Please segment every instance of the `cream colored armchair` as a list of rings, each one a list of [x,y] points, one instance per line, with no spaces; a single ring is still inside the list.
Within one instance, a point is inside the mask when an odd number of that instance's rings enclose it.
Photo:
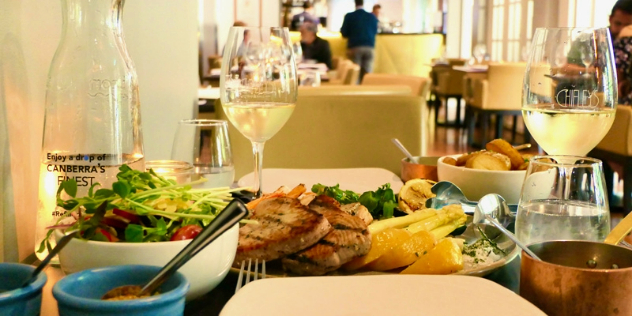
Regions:
[[[362,95],[366,96],[375,95],[396,95],[407,96],[412,95],[410,87],[405,85],[390,84],[392,85],[357,85],[353,86],[341,85],[322,85],[318,87],[304,86],[298,86],[298,97],[324,95]]]
[[[460,115],[461,111],[461,101],[463,93],[463,80],[465,73],[461,71],[454,70],[452,64],[459,64],[461,60],[456,60],[448,66],[436,67],[433,74],[436,78],[436,83],[433,89],[433,93],[435,97],[435,101],[434,105],[435,109],[435,124],[439,124],[438,121],[439,111],[444,102],[446,106],[444,125],[452,125],[452,124],[448,122],[448,114],[447,103],[449,98],[455,98],[457,102],[457,111],[456,120],[453,125],[461,125],[461,119]]]
[[[623,175],[619,176],[624,180],[623,197],[623,201],[624,211],[627,215],[632,209],[632,106],[619,105],[616,110],[616,114],[614,122],[611,128],[604,138],[588,155],[588,156],[600,159],[606,162],[613,162],[623,167]],[[610,197],[612,195],[613,181],[612,174],[605,176]]]
[[[526,65],[525,63],[490,63],[486,77],[476,78],[472,79],[473,89],[473,94],[466,106],[466,123],[468,144],[474,147],[474,142],[473,138],[476,120],[480,119],[482,129],[481,133],[482,137],[480,144],[483,148],[487,141],[487,133],[489,126],[489,120],[493,114],[496,118],[496,138],[502,137],[503,119],[505,115],[512,115],[514,119],[514,123],[512,129],[513,134],[512,138],[515,138],[517,121],[518,117],[521,116],[521,105],[522,86]],[[529,142],[530,138],[525,127],[525,142]]]
[[[409,86],[413,95],[420,96],[427,99],[430,87],[430,79],[422,77],[404,75],[382,74],[369,73],[364,76],[361,85],[404,85]]]
[[[405,75],[379,74],[369,73],[364,76],[362,83],[362,85],[383,85],[400,84],[410,87],[412,94],[421,97],[421,104],[423,117],[422,118],[423,123],[422,130],[422,138],[425,139],[428,134],[428,125],[424,122],[428,122],[427,100],[429,96],[431,83],[430,78],[426,78],[422,77]],[[424,141],[422,149],[422,153],[427,152],[426,144]]]
[[[419,105],[421,101],[419,96],[383,95],[342,95],[333,93],[326,95],[299,95],[297,104],[293,114],[281,131],[266,143],[263,162],[265,168],[343,168],[374,167],[383,168],[399,174],[402,154],[391,142],[390,138],[397,137],[414,154],[420,154],[422,147],[422,109]],[[237,179],[253,171],[254,165],[250,142],[229,123],[229,135],[232,146]],[[216,111],[219,119],[226,119],[223,109],[217,102]]]
[[[360,66],[355,64],[349,60],[344,60],[337,71],[337,78],[331,78],[327,85],[357,85],[359,77],[360,71]]]

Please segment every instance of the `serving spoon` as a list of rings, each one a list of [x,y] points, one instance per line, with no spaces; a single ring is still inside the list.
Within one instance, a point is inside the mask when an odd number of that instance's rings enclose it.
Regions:
[[[480,199],[477,206],[476,205],[473,221],[474,224],[480,224],[487,221],[496,227],[519,247],[533,258],[539,261],[543,261],[539,257],[524,244],[512,233],[503,226],[495,217],[505,213],[509,209],[504,199],[499,194],[487,194]]]
[[[404,146],[397,138],[392,138],[391,140],[408,158],[411,163],[418,163],[418,161]]]
[[[117,287],[108,291],[102,298],[104,300],[120,296],[130,296],[142,297],[151,295],[153,293],[182,266],[209,244],[220,236],[226,231],[232,227],[248,214],[248,210],[245,205],[240,201],[235,199],[230,202],[226,208],[202,230],[199,234],[159,271],[155,277],[142,287],[138,285],[125,285]]]
[[[426,205],[427,208],[440,209],[447,205],[456,204],[460,204],[466,214],[476,216],[475,207],[481,202],[469,201],[458,186],[448,181],[440,181],[433,186],[431,190],[436,196],[427,200]],[[505,202],[504,207],[499,208],[493,217],[505,227],[509,227],[515,220],[514,215],[509,206]],[[504,201],[503,198],[499,196]]]

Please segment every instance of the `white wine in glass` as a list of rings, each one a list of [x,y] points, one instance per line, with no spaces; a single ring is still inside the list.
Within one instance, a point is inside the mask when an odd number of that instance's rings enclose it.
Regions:
[[[247,138],[252,142],[255,165],[255,185],[254,190],[257,197],[261,196],[263,151],[265,142],[276,134],[285,124],[291,115],[295,107],[297,96],[297,82],[296,66],[292,46],[287,28],[274,27],[233,27],[230,31],[223,58],[220,82],[221,100],[224,111],[232,124]]]
[[[550,155],[572,155],[585,156],[600,142],[609,130],[614,120],[617,100],[617,82],[610,34],[607,28],[541,28],[536,30],[531,46],[523,87],[522,113],[529,131],[538,144]]]

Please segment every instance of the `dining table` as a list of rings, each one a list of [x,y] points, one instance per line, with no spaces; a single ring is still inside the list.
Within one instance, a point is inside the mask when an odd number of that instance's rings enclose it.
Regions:
[[[266,192],[276,189],[281,185],[285,185],[289,187],[298,183],[303,183],[308,188],[317,183],[328,185],[338,184],[343,187],[360,192],[367,190],[372,190],[379,185],[389,183],[394,191],[399,191],[403,184],[400,178],[392,172],[381,168],[345,168],[341,169],[264,169],[262,174],[264,181],[262,189]],[[220,284],[209,292],[197,298],[186,303],[184,315],[219,315],[228,302],[235,294],[239,274],[236,269],[231,269]],[[515,293],[519,291],[520,265],[520,256],[516,256],[502,266],[495,269],[483,277]],[[59,280],[65,276],[59,265],[51,265],[45,269],[48,279],[43,291],[41,316],[58,316],[56,300],[52,297],[52,287]],[[233,184],[234,188],[247,186],[255,179],[251,173],[242,177]],[[356,278],[367,277],[364,275],[357,275]],[[326,277],[335,278],[340,276],[323,276]]]
[[[217,287],[200,297],[186,303],[184,314],[186,316],[206,316],[219,315],[226,304],[234,295],[238,278],[238,274],[231,270]],[[518,294],[519,287],[520,269],[520,257],[516,257],[505,265],[488,274],[484,278],[494,282]],[[43,291],[41,316],[58,316],[57,304],[52,295],[52,286],[65,275],[59,266],[50,266],[45,269],[48,279]],[[365,276],[355,276],[360,278]]]

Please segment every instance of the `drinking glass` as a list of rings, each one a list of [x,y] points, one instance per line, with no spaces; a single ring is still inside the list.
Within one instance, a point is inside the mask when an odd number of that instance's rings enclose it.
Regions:
[[[535,32],[525,74],[523,88],[522,109],[523,117],[529,131],[537,142],[549,155],[575,155],[584,156],[598,144],[609,130],[614,120],[617,97],[617,82],[610,34],[607,28],[539,28]]]
[[[311,70],[307,69],[309,70],[304,70],[300,75],[300,85],[303,86],[319,87],[321,83],[320,71],[316,70]]]
[[[530,162],[525,179],[518,208],[515,229],[518,239],[526,244],[554,240],[580,240],[603,241],[610,230],[610,217],[602,165],[601,160],[577,156],[535,156]]]
[[[201,178],[207,179],[207,181],[195,186],[201,188],[230,187],[234,180],[234,166],[232,160],[231,148],[228,136],[227,127],[227,122],[223,120],[183,120],[179,122],[173,143],[171,157],[172,160],[185,162],[193,166],[191,181],[195,181]]]
[[[254,176],[255,180],[254,190],[257,197],[261,196],[262,179],[261,175],[264,145],[266,141],[275,135],[285,124],[293,112],[297,98],[297,88],[298,84],[295,61],[288,29],[277,27],[232,27],[224,51],[220,83],[220,98],[226,115],[234,126],[247,138],[252,142],[255,166]]]
[[[478,44],[474,47],[473,52],[473,56],[475,57],[477,64],[482,64],[483,61],[487,52],[487,48],[485,44]]]

